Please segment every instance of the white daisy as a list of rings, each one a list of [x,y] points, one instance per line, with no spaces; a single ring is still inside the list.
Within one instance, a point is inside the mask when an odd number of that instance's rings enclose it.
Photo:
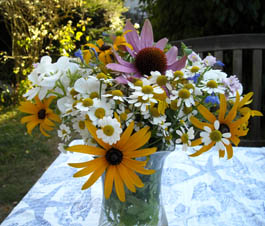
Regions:
[[[207,92],[209,94],[215,93],[219,93],[224,94],[225,92],[225,87],[220,85],[214,80],[205,80],[200,82],[205,86],[201,88],[201,90]]]
[[[110,145],[114,144],[118,141],[120,140],[120,134],[122,133],[122,129],[120,128],[120,124],[117,120],[116,118],[106,117],[104,117],[98,121],[98,126],[102,127],[96,131],[97,137],[101,139],[106,143],[110,144]]]
[[[58,132],[58,136],[64,141],[68,141],[69,140],[71,136],[70,137],[71,132],[70,128],[64,124],[61,124],[58,131],[56,132]]]
[[[193,89],[189,89],[183,88],[179,90],[173,90],[172,92],[172,96],[171,94],[170,100],[175,100],[177,98],[178,100],[177,107],[179,107],[183,101],[186,107],[192,107],[190,106],[195,105],[195,101],[194,101],[192,93],[193,93]]]
[[[79,110],[84,112],[88,112],[90,108],[91,109],[92,108],[94,103],[93,99],[92,99],[88,97],[89,98],[85,98],[83,99],[74,106]]]
[[[213,130],[209,127],[205,126],[204,129],[204,131],[200,133],[201,138],[202,136],[202,141],[205,145],[209,145],[211,142],[215,142],[215,147],[219,150],[226,150],[225,145],[229,145],[230,143],[229,139],[226,139],[231,137],[231,133],[223,133],[219,130],[220,124],[220,123],[217,119],[214,123],[214,130]]]
[[[94,125],[97,125],[98,121],[104,117],[110,116],[111,118],[113,113],[112,106],[109,102],[108,104],[104,99],[98,100],[100,99],[93,99],[94,104],[93,106],[88,113],[88,115],[90,119]]]
[[[182,149],[183,151],[187,151],[187,149],[190,145],[191,147],[191,140],[193,140],[195,136],[194,135],[194,131],[193,127],[190,127],[188,130],[186,126],[185,125],[185,130],[184,127],[180,127],[180,130],[176,130],[176,133],[181,137],[177,139],[176,138],[176,143],[182,143]]]
[[[227,74],[226,73],[221,71],[222,70],[210,70],[206,72],[205,72],[203,76],[203,79],[206,80],[213,80],[217,82],[218,83],[222,82],[224,78],[225,79],[227,76]]]

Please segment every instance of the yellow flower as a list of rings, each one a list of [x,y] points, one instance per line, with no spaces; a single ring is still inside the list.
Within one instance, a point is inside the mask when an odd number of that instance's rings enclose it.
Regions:
[[[100,176],[106,171],[104,189],[104,193],[107,200],[110,197],[114,182],[117,196],[123,203],[125,200],[125,196],[124,183],[130,191],[135,192],[137,187],[143,187],[144,185],[139,177],[135,172],[147,175],[153,174],[156,170],[149,170],[144,168],[147,162],[148,161],[140,161],[133,159],[135,158],[149,155],[155,152],[157,148],[156,147],[143,149],[138,149],[147,143],[152,133],[148,131],[150,127],[146,127],[131,135],[134,127],[134,122],[132,121],[125,131],[122,134],[120,139],[117,143],[110,145],[98,138],[96,134],[97,129],[91,122],[86,122],[86,125],[91,135],[97,142],[100,147],[97,147],[85,145],[77,145],[66,148],[69,151],[95,155],[99,157],[89,161],[81,163],[70,163],[69,165],[76,168],[84,168],[73,175],[76,177],[80,177],[92,174],[82,187],[82,189],[86,189],[93,185]]]
[[[83,46],[86,47],[93,48],[95,52],[97,52],[99,60],[105,65],[114,61],[112,60],[111,56],[113,53],[112,49],[110,45],[106,45],[102,39],[99,39],[96,43],[97,45],[90,43]],[[88,64],[94,54],[91,53],[94,52],[90,49],[85,49],[87,50],[83,50],[83,56],[86,63]]]
[[[242,115],[246,115],[247,113],[251,114],[249,115],[253,117],[256,116],[263,116],[263,115],[260,111],[249,109],[251,108],[245,107],[244,106],[249,104],[253,101],[251,100],[250,100],[253,95],[253,92],[250,92],[244,96],[240,101],[238,106],[238,110]]]
[[[240,129],[240,126],[248,121],[250,114],[248,113],[244,116],[240,118],[235,121],[233,121],[235,118],[237,113],[239,102],[239,95],[237,94],[236,100],[231,110],[226,115],[227,107],[226,97],[222,93],[220,96],[220,106],[218,118],[202,105],[197,106],[200,113],[208,122],[203,122],[199,121],[195,116],[191,116],[190,120],[194,126],[202,130],[206,127],[209,127],[213,131],[218,133],[218,130],[215,130],[214,123],[217,119],[220,124],[219,135],[225,133],[229,133],[232,135],[226,139],[230,140],[229,144],[224,144],[225,148],[227,152],[227,158],[230,159],[233,155],[233,150],[232,146],[230,142],[234,143],[237,147],[240,141],[239,137],[247,135],[247,130]],[[207,151],[214,146],[217,142],[213,141],[207,145],[205,145],[196,152],[190,156],[194,157],[199,155]],[[200,145],[202,142],[202,137],[197,139],[192,142],[192,146]],[[225,150],[219,150],[219,157],[224,157]]]
[[[120,46],[126,46],[132,50],[133,50],[133,48],[130,44],[126,42],[126,40],[124,36],[129,32],[131,32],[131,30],[128,30],[126,31],[120,35],[116,37],[113,44],[113,49],[114,47],[115,51],[118,51]]]
[[[29,101],[21,102],[21,106],[19,107],[19,111],[31,114],[30,116],[26,116],[21,119],[21,123],[27,123],[27,131],[30,135],[32,131],[37,125],[40,125],[40,129],[41,133],[45,136],[49,136],[45,131],[45,130],[50,131],[54,128],[51,128],[56,125],[50,120],[52,120],[57,122],[61,122],[59,116],[54,113],[53,112],[49,107],[52,101],[55,97],[53,96],[43,100],[43,102],[42,103],[36,95],[35,100],[35,104],[34,104]]]

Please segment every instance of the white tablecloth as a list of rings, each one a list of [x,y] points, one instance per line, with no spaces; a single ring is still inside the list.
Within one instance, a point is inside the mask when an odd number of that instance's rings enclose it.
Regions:
[[[179,147],[168,156],[165,165],[162,180],[163,201],[169,223],[169,226],[199,226],[203,225],[212,226],[248,226],[265,225],[265,148],[246,148],[244,147],[234,148],[234,156],[231,160],[219,159],[218,154],[215,150],[210,151],[198,157],[193,158],[189,158],[186,153],[181,151]],[[89,189],[81,192],[81,187],[87,178],[73,178],[72,176],[77,170],[67,165],[67,163],[87,161],[88,155],[67,153],[69,154],[60,154],[58,157],[27,194],[13,210],[1,225],[6,226],[94,226],[98,224],[101,202],[102,191],[101,186],[101,180],[99,180]]]

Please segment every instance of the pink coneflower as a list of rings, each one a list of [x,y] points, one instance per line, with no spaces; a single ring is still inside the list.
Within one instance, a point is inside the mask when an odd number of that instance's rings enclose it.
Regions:
[[[127,74],[132,74],[136,77],[140,77],[144,75],[149,76],[151,71],[158,71],[163,74],[170,69],[174,71],[182,69],[185,65],[186,61],[186,56],[179,60],[177,60],[178,49],[174,46],[166,53],[163,51],[169,39],[165,38],[160,40],[154,44],[152,26],[149,20],[145,20],[140,37],[131,22],[127,20],[125,28],[125,32],[130,30],[125,36],[127,41],[133,48],[133,50],[127,48],[127,50],[134,60],[131,62],[124,61],[122,58],[115,53],[115,56],[118,62],[119,63],[112,63],[105,65],[109,69]]]

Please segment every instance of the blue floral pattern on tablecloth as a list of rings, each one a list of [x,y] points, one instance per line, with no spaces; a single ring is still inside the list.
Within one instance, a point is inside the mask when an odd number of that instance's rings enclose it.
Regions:
[[[218,154],[214,149],[198,157],[191,158],[178,146],[176,150],[169,155],[165,163],[162,180],[162,192],[164,205],[169,223],[169,226],[199,226],[203,225],[212,226],[261,226],[265,224],[265,148],[250,148],[242,147],[234,148],[234,156],[231,160],[219,159]],[[82,184],[85,182],[86,178],[73,178],[72,176],[77,170],[70,167],[66,163],[87,161],[90,157],[87,155],[69,153],[60,155],[4,221],[0,226],[97,226],[99,218],[102,192],[100,179],[89,189],[81,191]]]

